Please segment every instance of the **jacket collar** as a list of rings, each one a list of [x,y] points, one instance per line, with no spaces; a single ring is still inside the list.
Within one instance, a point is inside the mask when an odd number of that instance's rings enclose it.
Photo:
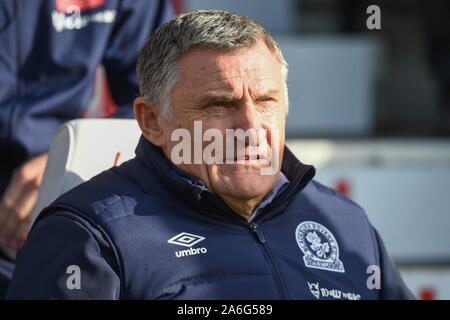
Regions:
[[[170,162],[159,147],[153,146],[142,134],[136,149],[136,157],[150,170],[152,174],[157,176],[161,182],[171,193],[182,199],[197,210],[208,215],[212,215],[221,220],[225,220],[246,221],[242,217],[237,214],[216,194],[210,191],[201,180],[185,171],[178,168]],[[302,164],[285,145],[281,170],[290,182],[287,188],[273,200],[270,204],[263,208],[260,217],[265,220],[283,211],[293,196],[300,191],[311,181],[315,174],[315,170],[314,166]]]

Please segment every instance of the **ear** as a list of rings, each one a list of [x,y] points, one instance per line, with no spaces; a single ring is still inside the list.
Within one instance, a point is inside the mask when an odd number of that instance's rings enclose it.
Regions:
[[[146,99],[142,97],[137,97],[134,102],[134,111],[136,119],[139,125],[142,132],[143,136],[153,144],[157,146],[161,147],[166,143],[165,138],[164,131],[162,125],[162,115],[157,109],[155,105]]]

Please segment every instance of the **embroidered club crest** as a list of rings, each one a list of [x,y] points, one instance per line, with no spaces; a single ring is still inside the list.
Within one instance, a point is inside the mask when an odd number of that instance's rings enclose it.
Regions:
[[[343,264],[341,260],[339,260],[339,250],[337,242],[332,233],[325,227],[317,222],[309,221],[305,221],[298,225],[295,232],[296,241],[301,250],[304,254],[303,258],[304,262],[307,267],[344,273],[345,272]]]

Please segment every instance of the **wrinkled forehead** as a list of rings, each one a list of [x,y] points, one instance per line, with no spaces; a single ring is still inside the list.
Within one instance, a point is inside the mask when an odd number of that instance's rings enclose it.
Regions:
[[[213,50],[201,47],[192,48],[180,58],[178,65],[181,81],[186,82],[193,86],[197,86],[201,85],[209,87],[219,86],[230,89],[238,83],[244,81],[256,88],[269,86],[275,87],[284,85],[280,64],[272,52],[266,46],[262,41],[249,48],[240,48],[233,50]]]

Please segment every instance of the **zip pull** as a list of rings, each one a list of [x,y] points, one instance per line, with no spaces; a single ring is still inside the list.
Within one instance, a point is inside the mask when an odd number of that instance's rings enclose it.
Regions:
[[[255,232],[256,235],[258,239],[261,243],[265,243],[265,238],[261,231],[258,229],[258,225],[256,223],[252,222],[250,225],[251,228],[253,232]]]

